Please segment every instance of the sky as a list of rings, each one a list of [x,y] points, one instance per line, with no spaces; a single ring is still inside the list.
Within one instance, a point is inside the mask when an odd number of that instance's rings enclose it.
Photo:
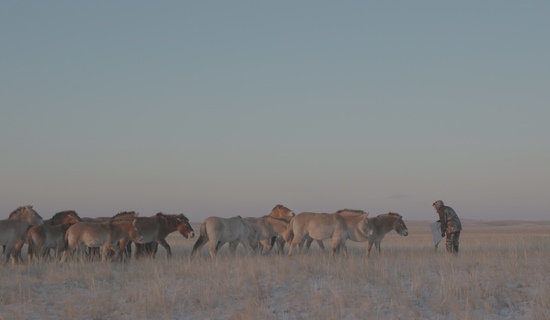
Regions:
[[[373,216],[391,211],[401,213],[405,220],[437,220],[432,203],[440,198],[464,219],[488,220],[549,220],[550,176],[550,32],[550,1],[537,1],[83,1],[1,1],[0,6],[0,218],[5,218],[19,206],[30,205],[45,219],[62,210],[75,210],[83,217],[110,216],[122,211],[137,211],[142,216],[183,213],[197,223],[209,216],[259,216],[268,214],[277,203],[296,211],[331,212],[344,208],[365,210]]]

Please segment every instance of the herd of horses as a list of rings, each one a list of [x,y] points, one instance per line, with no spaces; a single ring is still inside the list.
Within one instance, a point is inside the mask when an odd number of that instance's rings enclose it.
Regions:
[[[186,239],[194,238],[195,233],[187,217],[183,214],[173,215],[159,213],[150,217],[139,217],[137,213],[132,211],[118,213],[112,217],[92,218],[81,217],[73,210],[57,212],[51,219],[45,220],[30,206],[22,206],[12,212],[8,219],[0,220],[0,243],[3,247],[2,262],[6,263],[11,259],[15,262],[22,262],[22,248],[27,245],[27,260],[54,259],[61,262],[71,259],[92,260],[98,256],[103,261],[115,259],[122,260],[132,257],[132,242],[135,249],[133,256],[139,258],[146,256],[155,257],[159,244],[165,248],[168,257],[172,256],[170,245],[166,242],[166,237],[173,232],[178,232]],[[308,249],[314,240],[324,250],[323,240],[331,239],[331,256],[342,251],[347,255],[346,241],[367,242],[366,256],[369,256],[373,245],[381,253],[380,244],[385,235],[393,230],[402,236],[408,236],[408,230],[400,214],[391,212],[370,218],[368,213],[361,210],[342,209],[334,213],[321,213],[305,212],[298,214],[278,203],[269,214],[261,217],[208,217],[201,223],[199,235],[192,249],[191,256],[200,255],[201,248],[208,243],[209,254],[213,259],[221,247],[227,242],[230,253],[234,254],[240,243],[248,252],[264,254],[270,251],[276,244],[278,253],[284,253],[285,243],[289,245],[288,255]]]

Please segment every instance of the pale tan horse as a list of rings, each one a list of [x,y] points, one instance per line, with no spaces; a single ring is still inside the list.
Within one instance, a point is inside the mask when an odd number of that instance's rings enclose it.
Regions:
[[[388,213],[379,215],[376,217],[370,219],[373,228],[373,232],[368,238],[367,256],[369,257],[373,243],[378,250],[379,254],[381,253],[381,247],[380,245],[382,240],[387,233],[393,230],[395,230],[399,235],[404,236],[408,236],[408,230],[405,224],[401,215],[397,213],[388,212]]]
[[[55,257],[59,258],[64,246],[64,236],[67,229],[73,224],[82,221],[79,215],[73,210],[65,210],[57,213],[51,218],[44,221],[44,225],[39,225],[31,227],[27,232],[26,241],[28,248],[27,256],[30,262],[33,257],[38,259],[41,257],[49,256],[50,249],[54,249]]]
[[[278,219],[282,219],[286,224],[285,230],[279,232],[282,225],[281,222],[277,222],[272,219],[268,220],[264,219],[268,229],[272,229],[278,235],[272,237],[270,241],[260,240],[260,252],[262,252],[264,247],[269,251],[271,250],[275,243],[277,243],[278,251],[280,253],[284,253],[284,246],[285,242],[282,235],[286,229],[291,218],[295,216],[294,212],[285,206],[278,203],[272,210],[268,216],[272,218]],[[265,235],[266,231],[260,231]]]
[[[140,230],[143,238],[143,243],[135,243],[136,249],[134,256],[136,258],[148,254],[154,258],[158,249],[158,243],[166,249],[167,257],[172,257],[171,246],[167,243],[166,238],[169,234],[178,231],[184,238],[188,239],[193,238],[195,234],[193,229],[189,222],[189,220],[184,214],[174,215],[167,215],[159,212],[155,215],[150,217],[138,217],[136,223]]]
[[[299,251],[303,242],[311,238],[318,241],[331,238],[332,242],[332,249],[331,256],[338,252],[341,247],[347,255],[346,240],[356,241],[367,241],[367,237],[372,233],[372,227],[367,213],[360,210],[354,210],[344,209],[331,214],[306,212],[298,214],[292,219],[284,236],[285,240],[290,243],[289,256],[297,246]]]
[[[230,218],[212,217],[206,218],[201,225],[200,233],[199,237],[193,246],[192,255],[200,254],[200,249],[210,240],[209,251],[211,257],[214,258],[218,252],[218,248],[225,243],[236,241],[244,246],[247,250],[249,252],[255,251],[257,248],[259,233],[247,220],[239,216]],[[236,253],[232,251],[231,253]]]
[[[23,206],[16,209],[10,214],[8,219],[0,220],[0,243],[3,249],[2,260],[6,262],[13,256],[14,262],[23,261],[21,254],[21,249],[25,243],[25,238],[27,230],[31,225],[37,225],[45,223],[43,218],[34,210],[32,206]],[[12,221],[18,221],[23,223],[15,223]],[[24,227],[26,223],[26,228]]]
[[[293,216],[289,216],[281,218],[276,218],[269,215],[261,217],[249,217],[243,218],[246,220],[258,231],[259,235],[258,240],[260,245],[259,248],[259,252],[263,254],[263,248],[266,248],[267,252],[271,250],[273,245],[271,240],[274,238],[282,237],[283,233],[287,230],[289,224]],[[239,243],[238,241],[234,241],[229,244],[230,251],[235,252]],[[279,248],[279,253],[283,253],[283,246],[277,241]],[[219,244],[218,249],[224,244]]]
[[[119,253],[120,249],[117,244],[121,239],[129,238],[137,242],[143,241],[140,231],[136,224],[137,219],[114,219],[106,222],[96,223],[81,222],[73,225],[67,230],[65,237],[66,244],[61,261],[66,261],[68,255],[73,253],[78,246],[83,245],[90,247],[100,247],[103,249],[102,256],[102,261],[106,261],[110,254],[111,250],[115,250],[115,254]]]

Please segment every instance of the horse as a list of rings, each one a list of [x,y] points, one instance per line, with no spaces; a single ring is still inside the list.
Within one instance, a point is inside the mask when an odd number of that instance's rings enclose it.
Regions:
[[[25,221],[30,225],[40,225],[44,223],[43,218],[34,210],[32,205],[28,205],[26,206],[22,206],[16,209],[10,214],[8,219],[11,220]],[[15,261],[23,261],[21,254],[21,250],[25,242],[24,239],[22,239],[16,243],[13,251],[10,251],[13,253]],[[6,252],[6,247],[7,246],[3,245],[3,257]],[[9,255],[6,259],[6,262],[9,258]]]
[[[217,253],[219,248],[226,242],[231,242],[236,241],[240,243],[250,252],[255,251],[257,248],[259,233],[252,225],[250,222],[240,216],[229,218],[216,217],[212,216],[205,219],[201,225],[199,237],[193,246],[192,255],[199,254],[202,247],[210,240],[209,251],[211,257],[214,258]],[[234,254],[236,249],[236,245],[230,252]]]
[[[116,255],[120,252],[120,248],[115,244],[125,238],[129,238],[137,242],[143,242],[143,238],[139,229],[136,223],[137,219],[114,219],[106,222],[98,223],[94,223],[80,222],[69,227],[65,235],[65,247],[61,262],[65,262],[69,254],[73,253],[77,246],[83,244],[88,247],[103,247],[102,258],[102,262],[106,261],[111,251],[114,250]]]
[[[372,245],[374,244],[380,255],[381,251],[380,244],[386,233],[390,232],[391,230],[395,230],[399,235],[404,236],[408,236],[408,230],[405,224],[401,215],[397,213],[388,212],[388,213],[379,215],[376,217],[370,219],[373,228],[373,232],[368,238],[367,256],[369,256],[371,251]]]
[[[344,252],[347,256],[346,240],[359,241],[367,241],[367,237],[372,233],[372,226],[368,217],[368,213],[360,210],[343,209],[333,213],[320,213],[304,212],[297,215],[291,220],[288,228],[284,235],[285,240],[290,243],[290,247],[288,255],[292,255],[293,250],[297,245],[299,250],[304,240],[312,239],[320,241],[328,238],[332,238],[332,250],[331,255],[333,256],[338,252],[340,248],[344,248]]]
[[[259,248],[261,254],[265,247],[269,252],[272,248],[273,244],[273,238],[282,238],[282,234],[287,230],[290,220],[294,217],[290,216],[279,218],[273,217],[270,215],[266,215],[261,217],[247,217],[243,219],[247,220],[259,233],[259,237],[258,240],[260,245]],[[234,241],[229,244],[230,251],[235,252],[239,242],[238,241]],[[279,248],[279,253],[283,253],[283,246],[277,241]],[[218,249],[224,244],[219,243]]]
[[[28,222],[10,219],[0,220],[0,243],[4,249],[4,253],[1,260],[4,264],[7,263],[12,255],[14,260],[17,263],[18,251],[20,255],[20,248],[19,243],[24,242],[24,238],[29,227],[31,226]]]
[[[95,218],[85,217],[82,218],[82,222],[93,223],[101,223],[108,222],[113,220],[128,219],[133,219],[138,217],[140,215],[134,211],[123,211],[118,213],[111,217],[99,217]],[[120,249],[122,250],[119,253],[119,259],[123,259],[123,255],[127,257],[131,257],[131,241],[127,241],[129,242],[125,242],[125,247]],[[100,256],[100,247],[88,247],[86,253],[90,259],[95,256]]]
[[[55,255],[58,259],[63,248],[64,238],[64,234],[71,225],[78,222],[82,222],[82,220],[76,212],[72,210],[67,210],[65,211],[57,212],[53,217],[44,221],[44,225],[34,226],[28,230],[25,242],[28,247],[27,255],[29,258],[29,263],[33,256],[37,258],[49,255],[50,248],[55,250]],[[36,248],[39,252],[33,252]]]
[[[144,254],[150,254],[154,259],[158,248],[158,244],[162,245],[166,250],[168,258],[172,256],[170,245],[166,242],[165,238],[171,233],[177,231],[185,238],[189,239],[194,237],[194,231],[189,222],[189,220],[184,214],[174,215],[166,215],[160,212],[154,216],[148,217],[139,217],[136,222],[141,232],[144,243],[135,243],[136,247],[136,251],[133,257],[138,258]]]
[[[277,204],[272,210],[269,215],[269,216],[273,218],[277,218],[286,220],[295,216],[295,213],[291,210],[283,205]],[[283,238],[281,233],[280,235],[272,237],[272,238],[268,245],[265,241],[260,241],[260,251],[264,247],[269,248],[267,249],[269,252],[276,242],[280,253],[284,253],[284,246],[285,242]]]
[[[75,223],[73,222],[55,225],[44,225],[32,226],[28,231],[26,237],[26,243],[28,247],[28,261],[30,264],[33,256],[38,260],[42,257],[49,257],[50,249],[54,249],[55,257],[59,259],[64,248],[65,242],[64,240],[66,231]]]

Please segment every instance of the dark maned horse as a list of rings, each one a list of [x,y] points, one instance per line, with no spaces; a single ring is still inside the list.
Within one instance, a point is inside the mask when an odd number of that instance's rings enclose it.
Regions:
[[[62,211],[57,213],[51,218],[44,221],[44,225],[51,225],[49,226],[58,225],[72,223],[82,222],[83,221],[77,213],[73,210],[65,210],[67,211]]]
[[[408,230],[400,214],[396,213],[389,212],[389,213],[379,215],[376,217],[370,219],[373,229],[372,234],[368,237],[367,256],[369,256],[373,243],[377,249],[380,254],[381,252],[381,248],[380,244],[385,235],[392,230],[394,230],[402,236],[408,236]]]
[[[76,212],[72,210],[67,210],[56,213],[52,218],[44,221],[44,225],[39,225],[31,227],[27,232],[26,241],[28,247],[28,251],[27,255],[30,261],[34,255],[36,258],[49,256],[50,248],[55,250],[56,257],[59,257],[64,245],[64,236],[67,229],[73,224],[78,222],[82,222],[82,220]]]
[[[194,231],[189,222],[189,220],[184,214],[174,215],[167,215],[160,212],[155,215],[150,217],[137,218],[137,224],[141,231],[144,243],[135,243],[136,247],[135,258],[138,258],[144,255],[149,255],[154,258],[158,250],[158,243],[166,249],[167,257],[171,257],[172,255],[170,246],[165,239],[170,233],[178,231],[184,238],[189,239],[194,237]]]

